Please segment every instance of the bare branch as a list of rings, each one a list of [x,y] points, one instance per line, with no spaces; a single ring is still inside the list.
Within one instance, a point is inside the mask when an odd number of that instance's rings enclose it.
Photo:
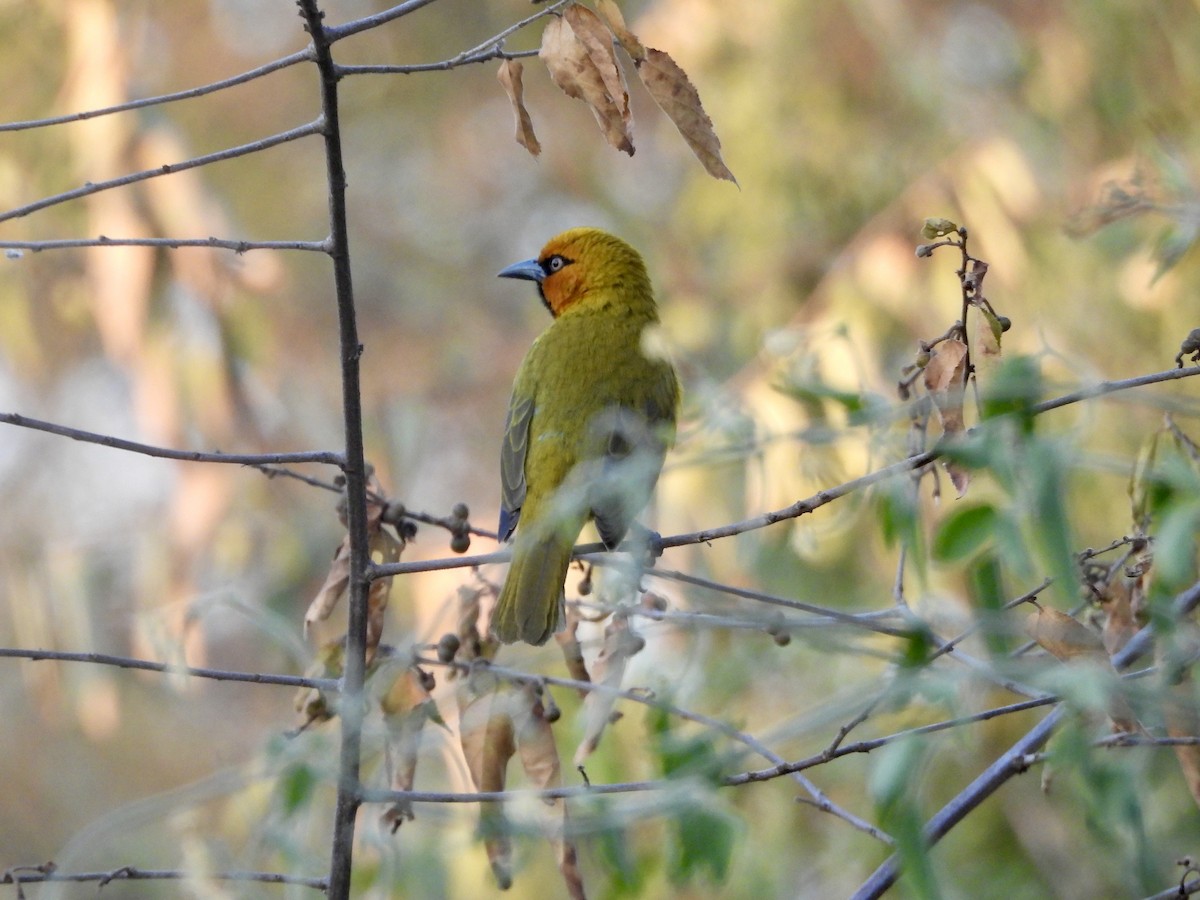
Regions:
[[[246,871],[152,870],[127,866],[108,871],[71,873],[57,871],[52,863],[37,865],[11,867],[0,874],[0,884],[28,884],[50,882],[97,882],[98,887],[103,887],[114,881],[155,880],[182,880],[200,877],[213,880],[295,885],[312,888],[324,892],[327,888],[327,878],[295,876],[282,873]]]
[[[102,236],[97,238],[86,238],[31,241],[0,241],[0,249],[11,250],[27,250],[35,253],[50,250],[69,249],[102,246],[140,246],[173,249],[197,247],[231,250],[240,255],[252,250],[295,250],[329,253],[328,241],[306,241],[294,240],[260,241],[224,239],[214,237],[189,239],[177,238],[115,238]]]
[[[323,39],[330,45],[355,34],[375,28],[416,11],[436,1],[434,0],[409,0],[382,12],[345,23],[339,26],[323,26]],[[306,17],[308,8],[306,4],[302,8]]]
[[[287,453],[245,454],[177,450],[155,446],[73,428],[13,413],[0,413],[0,423],[47,432],[79,441],[154,457],[192,462],[217,463],[257,466],[292,463],[318,463],[341,467],[344,463],[341,455],[328,451],[307,451]]]
[[[314,688],[324,691],[339,691],[338,680],[299,676],[252,673],[189,666],[100,653],[8,648],[0,648],[0,658],[17,658],[35,661],[47,661],[78,662],[190,676],[222,681],[232,681]]]
[[[265,150],[291,141],[322,132],[325,126],[324,118],[320,118],[311,123],[252,142],[179,162],[133,173],[104,181],[86,184],[81,187],[47,197],[35,202],[0,213],[0,222],[16,219],[58,204],[111,189],[166,175],[199,167]]]
[[[202,96],[248,82],[312,58],[312,48],[308,48],[235,76],[205,85],[167,94],[135,100],[107,107],[41,119],[6,123],[0,124],[0,132],[25,130],[75,122],[94,118]]]

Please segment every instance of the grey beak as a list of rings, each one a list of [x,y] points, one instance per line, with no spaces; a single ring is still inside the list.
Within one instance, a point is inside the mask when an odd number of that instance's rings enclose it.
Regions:
[[[540,284],[545,279],[545,273],[537,259],[530,259],[510,265],[498,273],[497,277],[535,281]]]

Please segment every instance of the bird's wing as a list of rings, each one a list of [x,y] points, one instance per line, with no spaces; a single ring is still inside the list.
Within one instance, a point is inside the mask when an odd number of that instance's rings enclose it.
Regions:
[[[514,391],[509,408],[501,454],[501,483],[502,487],[501,510],[498,530],[501,541],[508,540],[517,526],[521,509],[527,493],[525,466],[530,428],[534,409],[533,397],[519,395]]]

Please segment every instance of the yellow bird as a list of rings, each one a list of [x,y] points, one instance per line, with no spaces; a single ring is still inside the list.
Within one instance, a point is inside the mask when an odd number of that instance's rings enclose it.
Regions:
[[[543,643],[560,627],[563,587],[574,543],[585,523],[592,518],[606,547],[615,548],[648,500],[674,437],[680,390],[674,369],[655,346],[658,315],[649,278],[641,256],[623,240],[594,228],[576,228],[551,239],[536,258],[508,266],[498,276],[534,281],[554,321],[530,348],[515,378],[501,455],[502,504],[499,527],[500,540],[514,538],[512,562],[491,621],[492,632],[503,642]]]

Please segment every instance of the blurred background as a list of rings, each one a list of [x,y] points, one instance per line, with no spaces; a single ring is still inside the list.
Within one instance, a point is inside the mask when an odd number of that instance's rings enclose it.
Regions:
[[[684,423],[648,521],[665,535],[723,524],[781,507],[897,458],[904,452],[904,418],[853,421],[837,398],[848,392],[887,408],[902,368],[960,315],[957,257],[916,258],[922,219],[943,215],[970,228],[973,253],[991,263],[985,293],[1012,324],[1003,352],[1038,354],[1051,396],[1086,381],[1165,370],[1200,315],[1199,206],[1200,2],[884,2],[622,0],[624,17],[646,44],[669,51],[698,88],[740,187],[710,179],[628,69],[635,124],[632,158],[606,146],[586,106],[561,94],[537,59],[525,60],[525,97],[544,152],[535,160],[512,139],[512,112],[491,63],[426,74],[351,76],[341,86],[368,455],[386,492],[411,508],[442,516],[465,501],[477,526],[493,529],[498,505],[498,450],[512,376],[547,316],[530,287],[493,277],[566,227],[591,223],[622,235],[646,255],[685,392]],[[239,467],[172,464],[8,426],[0,430],[0,646],[102,652],[250,671],[300,673],[342,620],[306,640],[301,619],[342,536],[332,493]],[[340,385],[331,268],[320,253],[97,248],[15,253],[0,261],[0,409],[156,445],[247,452],[341,447]],[[325,871],[336,727],[283,738],[296,721],[291,689],[168,678],[88,665],[0,659],[0,867],[54,860],[64,871],[143,867],[271,868],[317,876]],[[302,49],[307,42],[291,0],[0,0],[0,121],[37,119],[205,85]],[[1200,820],[1169,750],[1137,750],[1109,763],[1143,800],[1133,838],[1068,777],[1048,796],[1029,775],[1008,786],[944,842],[932,859],[951,896],[1128,896],[1171,885],[1178,856],[1195,852]],[[728,863],[673,884],[669,820],[648,796],[612,805],[610,821],[628,824],[583,845],[585,875],[595,896],[829,897],[849,893],[888,853],[844,822],[792,801],[796,786],[780,780],[705,797]],[[888,669],[882,642],[815,628],[780,648],[763,629],[710,627],[686,619],[638,625],[649,641],[625,678],[762,737],[788,759],[819,751]],[[260,139],[317,117],[316,72],[299,64],[211,96],[0,137],[0,209],[11,209],[63,190]],[[314,137],[238,159],[105,192],[0,224],[0,241],[116,236],[322,240],[328,232],[322,144]],[[669,551],[660,566],[850,611],[890,607],[899,551],[883,539],[876,505],[860,494],[802,519],[726,541]],[[1044,416],[1042,426],[1075,448],[1065,495],[1073,547],[1102,546],[1130,530],[1126,482],[1137,450],[1171,405],[1195,438],[1191,381]],[[494,891],[470,808],[425,807],[394,837],[365,810],[358,858],[362,897],[476,897]],[[525,0],[446,0],[336,45],[341,63],[420,63],[450,58],[535,11]],[[1037,720],[1033,712],[942,737],[923,749],[918,805],[926,816]],[[396,582],[384,640],[403,647],[452,629],[455,590],[473,576],[459,569]],[[632,708],[588,765],[593,782],[659,776],[645,714]],[[930,564],[908,582],[910,603],[950,633],[971,619],[962,567]],[[963,676],[876,724],[884,733],[1011,696]],[[870,819],[876,755],[848,758],[812,773],[834,799]],[[771,609],[695,587],[655,580],[672,608],[767,622]],[[453,734],[429,725],[418,788],[468,789]],[[521,845],[515,896],[560,889],[549,847],[534,836]],[[311,891],[197,881],[187,896],[312,896]],[[447,534],[423,527],[405,560],[449,556]],[[503,661],[561,675],[557,650],[522,648]],[[120,897],[180,897],[182,886],[126,883],[104,888]],[[329,0],[332,23],[378,12],[383,3]],[[1040,583],[1042,571],[1015,566],[1003,588],[1013,597]],[[559,748],[567,757],[580,729],[565,696]],[[509,38],[511,50],[537,48],[542,23]],[[952,507],[947,483],[940,504],[927,497],[927,529]],[[36,896],[93,896],[95,887],[46,886]],[[764,765],[747,756],[728,771]]]

